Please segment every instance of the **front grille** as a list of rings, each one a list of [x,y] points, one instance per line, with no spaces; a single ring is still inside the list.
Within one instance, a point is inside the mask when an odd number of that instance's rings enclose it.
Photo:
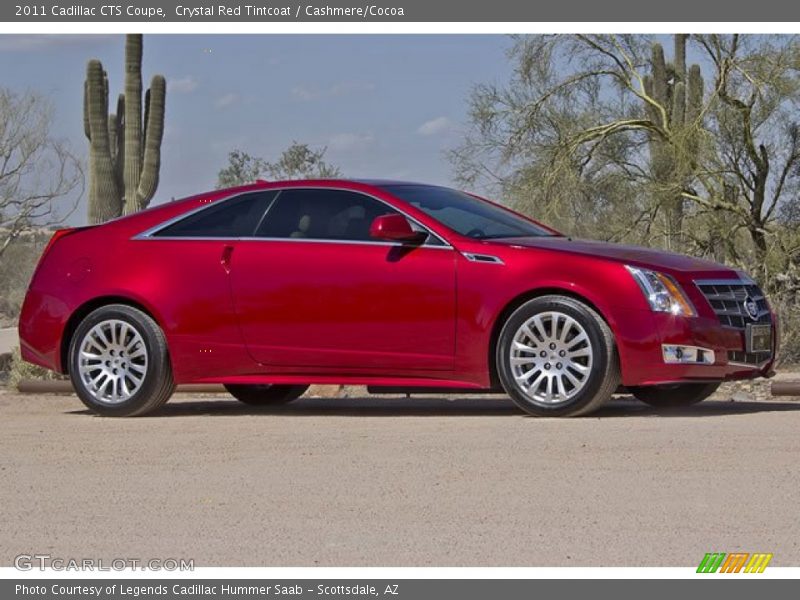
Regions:
[[[697,281],[696,284],[709,303],[721,324],[745,332],[747,324],[771,324],[771,316],[765,296],[759,287],[753,283],[736,280],[719,280],[717,281]],[[728,362],[754,366],[758,366],[771,359],[771,352],[749,352],[742,351],[728,351]],[[754,301],[758,308],[758,315],[756,319],[752,319],[746,310],[744,304],[748,297]]]
[[[696,284],[711,306],[722,325],[742,330],[750,323],[769,324],[771,320],[770,312],[764,294],[756,284],[737,280],[720,280],[718,281],[697,281]],[[758,305],[758,316],[754,321],[745,310],[744,303],[748,296]]]

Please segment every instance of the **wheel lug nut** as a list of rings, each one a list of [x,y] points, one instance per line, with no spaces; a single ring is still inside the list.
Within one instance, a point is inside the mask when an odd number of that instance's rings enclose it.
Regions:
[[[566,356],[566,351],[562,350],[559,352],[559,356],[562,357]]]
[[[551,368],[551,364],[550,363],[546,363],[544,366],[545,369],[548,370]]]
[[[542,351],[541,350],[540,355],[542,358],[546,357],[547,353],[544,351]]]
[[[549,346],[551,350],[554,350],[556,348],[556,344],[551,342]]]
[[[562,369],[563,366],[562,363],[557,363],[556,366],[557,369]]]

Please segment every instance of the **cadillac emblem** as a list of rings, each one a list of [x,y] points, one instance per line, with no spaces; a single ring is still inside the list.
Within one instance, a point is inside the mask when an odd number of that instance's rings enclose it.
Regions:
[[[744,299],[743,306],[745,311],[750,318],[755,321],[759,315],[759,311],[757,302],[749,296]]]

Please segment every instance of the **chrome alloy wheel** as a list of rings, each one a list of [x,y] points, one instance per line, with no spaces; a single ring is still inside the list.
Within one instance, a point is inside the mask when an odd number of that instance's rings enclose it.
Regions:
[[[514,335],[510,350],[510,363],[512,374],[519,389],[535,402],[551,406],[568,401],[578,394],[587,384],[591,371],[594,355],[587,332],[577,320],[563,313],[554,311],[536,314],[521,325]]]
[[[147,350],[142,335],[127,322],[115,319],[102,321],[90,329],[81,341],[78,360],[78,366],[80,378],[86,389],[98,402],[109,404],[117,404],[129,399],[142,387],[147,370],[148,362]]]

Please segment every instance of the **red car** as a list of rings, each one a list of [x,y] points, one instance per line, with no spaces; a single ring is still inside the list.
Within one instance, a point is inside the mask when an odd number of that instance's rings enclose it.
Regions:
[[[95,412],[110,416],[144,415],[167,402],[177,383],[222,383],[238,400],[255,405],[281,404],[297,398],[312,384],[366,384],[372,392],[505,391],[522,410],[538,416],[583,415],[595,410],[620,388],[655,406],[685,406],[707,398],[725,380],[770,376],[777,344],[776,318],[761,290],[746,274],[706,261],[656,250],[572,239],[497,204],[446,187],[391,181],[310,180],[254,184],[200,195],[163,205],[98,226],[60,230],[52,237],[29,287],[18,328],[24,359],[69,376],[81,400]]]

